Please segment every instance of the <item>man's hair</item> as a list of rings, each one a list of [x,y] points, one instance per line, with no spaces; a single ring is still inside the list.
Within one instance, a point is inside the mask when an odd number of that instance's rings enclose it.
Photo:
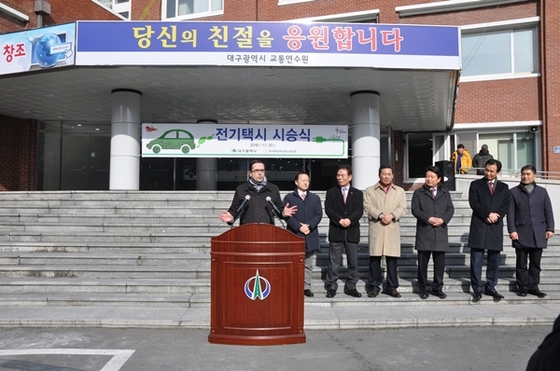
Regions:
[[[382,165],[379,167],[378,174],[379,175],[381,175],[382,170],[386,169],[390,169],[393,174],[394,172],[392,166],[388,165]]]
[[[425,173],[429,172],[428,171],[432,172],[436,174],[438,178],[442,179],[442,172],[440,168],[436,166],[429,166],[425,169]]]
[[[298,180],[300,175],[305,175],[309,176],[310,175],[306,172],[301,171],[299,172],[295,175],[295,176],[294,180],[296,181]]]
[[[348,175],[352,175],[352,167],[349,165],[340,165],[339,167],[338,165],[337,173],[340,170],[346,170],[348,174]]]
[[[457,147],[457,149],[462,148],[464,149],[465,148],[463,144],[458,144]]]
[[[498,174],[500,172],[502,167],[502,163],[499,160],[495,159],[491,159],[486,162],[485,167],[489,165],[495,165],[497,166],[497,170]]]
[[[537,173],[536,168],[532,165],[526,165],[521,168],[521,172],[523,172],[527,170],[529,170],[533,172],[535,174]]]
[[[263,163],[261,164],[265,165],[265,170],[266,168],[266,167],[265,163],[261,160],[254,160],[250,162],[249,170],[252,171],[253,169],[253,165],[259,163]]]

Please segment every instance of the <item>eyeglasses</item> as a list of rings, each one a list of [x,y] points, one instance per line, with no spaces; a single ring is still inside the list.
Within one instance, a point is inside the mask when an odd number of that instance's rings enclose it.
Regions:
[[[265,169],[255,169],[250,172],[265,172]]]

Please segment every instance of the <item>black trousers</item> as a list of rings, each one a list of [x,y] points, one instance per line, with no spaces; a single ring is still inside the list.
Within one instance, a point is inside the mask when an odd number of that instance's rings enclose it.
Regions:
[[[428,270],[428,264],[431,254],[433,258],[434,272],[434,276],[432,286],[432,291],[442,291],[445,261],[445,252],[439,251],[418,251],[418,282],[420,291],[425,292],[426,290]]]
[[[494,290],[498,280],[498,273],[500,261],[500,251],[494,250],[487,250],[486,282],[484,286],[481,279],[484,253],[485,249],[471,248],[470,251],[470,275],[471,285],[474,292],[480,292]]]
[[[382,256],[370,256],[369,261],[368,284],[369,287],[368,290],[380,290],[382,284],[381,261]],[[399,287],[397,271],[398,259],[397,257],[386,256],[387,270],[387,289],[395,288],[394,289]]]
[[[519,291],[531,291],[539,289],[541,266],[541,260],[543,249],[541,248],[515,248],[516,256],[516,278]],[[527,261],[529,257],[529,266],[527,269]]]

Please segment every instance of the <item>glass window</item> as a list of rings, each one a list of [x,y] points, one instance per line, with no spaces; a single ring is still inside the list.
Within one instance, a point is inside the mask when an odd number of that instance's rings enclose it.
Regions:
[[[502,74],[527,73],[536,72],[536,65],[537,67],[535,48],[535,36],[536,29],[511,30],[462,35],[462,47],[463,67],[462,76],[468,76]]]
[[[165,13],[167,18],[171,18],[188,15],[197,14],[204,15],[205,13],[209,13],[223,10],[223,0],[169,0],[165,1],[166,9]]]
[[[537,166],[536,159],[536,148],[535,133],[531,132],[516,132],[510,133],[479,134],[479,149],[482,144],[487,144],[489,151],[494,157],[502,162],[502,168],[504,173],[512,173],[519,170],[523,166],[528,164]]]

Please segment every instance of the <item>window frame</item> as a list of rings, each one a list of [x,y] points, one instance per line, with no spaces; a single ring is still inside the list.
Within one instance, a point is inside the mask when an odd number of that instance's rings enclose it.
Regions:
[[[161,21],[177,21],[193,19],[201,18],[206,17],[210,17],[224,14],[225,1],[222,0],[222,10],[212,10],[208,11],[182,15],[176,15],[173,17],[167,18],[166,13],[167,15],[167,4],[169,0],[163,0],[161,3]],[[212,0],[206,0],[209,4],[209,9],[211,4]],[[176,2],[179,0],[173,0]]]
[[[466,76],[461,76],[460,82],[480,81],[517,78],[540,77],[539,42],[539,29],[540,17],[530,17],[526,18],[480,24],[474,24],[461,26],[461,37],[471,35],[480,35],[486,33],[508,32],[510,41],[512,48],[510,55],[513,70],[515,67],[514,60],[513,37],[515,31],[526,30],[533,30],[533,49],[534,71],[528,72],[515,72],[515,70],[507,73],[493,74],[485,74]]]

